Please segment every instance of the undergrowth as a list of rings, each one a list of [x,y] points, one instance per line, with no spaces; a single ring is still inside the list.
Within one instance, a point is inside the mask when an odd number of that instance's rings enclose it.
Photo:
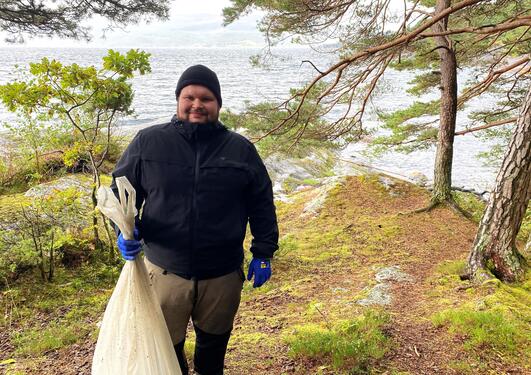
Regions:
[[[442,310],[431,317],[432,323],[437,327],[444,327],[453,336],[460,337],[463,341],[463,350],[476,355],[480,358],[496,358],[506,363],[518,363],[529,366],[531,362],[531,292],[531,279],[528,271],[526,280],[518,284],[504,284],[496,280],[491,280],[479,286],[465,290],[466,296],[462,302],[458,302],[458,306]],[[447,262],[438,268],[442,278],[450,277],[445,288],[454,287],[458,281],[458,275],[464,268],[464,261],[458,262]],[[453,363],[454,367],[460,368],[465,366],[461,363]]]
[[[390,339],[384,334],[384,327],[389,321],[389,316],[381,311],[368,310],[358,317],[349,319],[336,321],[332,324],[318,324],[312,323],[296,326],[288,333],[284,333],[284,339],[289,347],[289,354],[293,357],[299,359],[303,358],[316,359],[325,364],[330,364],[335,368],[357,373],[368,371],[370,365],[373,361],[383,357],[390,348]]]
[[[36,277],[29,275],[18,281],[18,287],[8,288],[3,291],[3,297],[0,301],[0,308],[7,314],[0,316],[0,327],[10,333],[11,341],[14,346],[14,355],[25,357],[38,357],[51,350],[62,348],[79,341],[95,330],[95,322],[103,311],[119,273],[119,267],[107,265],[97,262],[92,262],[75,269],[58,268],[56,280],[51,283],[42,283]]]

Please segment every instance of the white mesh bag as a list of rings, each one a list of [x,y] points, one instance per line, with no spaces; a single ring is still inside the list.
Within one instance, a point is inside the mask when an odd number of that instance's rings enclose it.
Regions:
[[[139,256],[133,261],[126,261],[105,311],[92,363],[92,375],[181,375],[178,362],[160,306],[149,284],[149,279],[145,265]],[[133,239],[134,219],[137,212],[135,205],[136,192],[126,177],[117,177],[116,182],[119,192],[120,202],[109,188],[100,187],[98,191],[98,208],[119,227],[125,239]]]

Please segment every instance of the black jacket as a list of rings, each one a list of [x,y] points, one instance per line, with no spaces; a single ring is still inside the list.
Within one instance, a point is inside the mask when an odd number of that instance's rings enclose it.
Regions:
[[[150,261],[168,271],[187,278],[205,279],[219,276],[232,272],[240,266],[243,260],[243,242],[248,221],[253,238],[250,250],[255,258],[271,258],[278,247],[278,230],[271,183],[265,167],[252,143],[242,136],[229,130],[220,123],[198,125],[177,121],[175,115],[171,122],[146,128],[139,132],[125,151],[113,172],[113,190],[117,193],[114,178],[125,175],[135,188],[137,195],[136,205],[139,210],[143,206],[137,225],[145,244],[144,248],[145,254]]]

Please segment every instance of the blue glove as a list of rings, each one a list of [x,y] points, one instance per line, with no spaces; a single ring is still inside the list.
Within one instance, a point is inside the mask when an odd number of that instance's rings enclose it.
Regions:
[[[256,288],[261,286],[268,280],[269,280],[272,274],[270,260],[266,259],[261,259],[253,258],[249,265],[247,280],[250,281],[254,274],[254,282],[253,287]]]
[[[124,239],[122,233],[119,234],[117,244],[122,256],[126,260],[134,260],[135,258],[141,250],[141,244],[139,240],[140,238],[138,229],[135,226],[134,233],[134,240],[128,240]]]

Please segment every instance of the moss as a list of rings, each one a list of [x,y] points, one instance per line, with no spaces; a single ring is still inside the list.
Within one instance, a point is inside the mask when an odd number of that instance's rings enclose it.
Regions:
[[[11,222],[16,213],[20,211],[21,205],[31,202],[31,198],[25,197],[23,193],[18,194],[0,195],[0,222],[12,223]]]
[[[463,260],[457,260],[453,261],[445,261],[437,265],[437,267],[436,271],[441,274],[445,275],[454,276],[458,276],[463,274],[465,270],[466,266],[466,262]]]
[[[455,191],[451,193],[452,195],[460,207],[467,211],[472,215],[472,219],[477,223],[479,223],[483,215],[484,210],[486,205],[485,202],[478,198],[476,194],[470,193]]]
[[[447,309],[433,315],[431,320],[435,326],[446,327],[450,333],[464,337],[463,347],[468,351],[482,353],[482,356],[498,354],[508,363],[529,363],[531,359],[531,331],[529,323],[531,322],[531,304],[530,281],[528,277],[525,282],[520,284],[504,284],[495,279],[475,288],[470,288],[465,292],[468,296],[467,301],[463,303],[457,308]]]
[[[28,274],[16,285],[6,291],[14,297],[9,301],[3,299],[0,303],[3,311],[11,311],[11,319],[0,320],[1,329],[8,329],[12,324],[21,327],[12,333],[11,339],[17,355],[24,356],[39,356],[52,349],[59,349],[79,341],[88,334],[96,330],[95,322],[103,312],[111,292],[119,274],[119,269],[114,267],[97,263],[92,265],[87,264],[82,268],[70,271],[59,267],[56,271],[56,280],[52,283],[41,283]],[[42,321],[35,320],[35,316],[46,317],[53,317],[51,321],[46,318]]]
[[[331,325],[323,325],[313,323],[295,326],[284,334],[284,339],[289,346],[289,354],[295,358],[310,358],[325,364],[331,364],[334,368],[343,369],[353,372],[366,371],[374,360],[382,357],[390,348],[389,340],[382,331],[383,326],[389,321],[387,315],[369,310],[363,315],[353,319],[336,321]]]
[[[11,335],[12,343],[16,346],[15,354],[22,356],[36,356],[41,355],[48,351],[58,349],[74,343],[78,340],[79,337],[85,335],[88,331],[87,327],[82,324],[78,324],[66,326],[56,323],[52,323],[43,329],[39,327],[24,330]]]
[[[472,375],[476,373],[477,369],[475,368],[469,363],[462,361],[451,361],[448,365],[449,368],[452,369],[458,373],[464,375]]]

